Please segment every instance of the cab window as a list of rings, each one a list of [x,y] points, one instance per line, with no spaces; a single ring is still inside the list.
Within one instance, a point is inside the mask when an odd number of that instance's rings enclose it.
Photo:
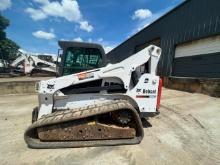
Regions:
[[[65,60],[64,62],[64,66],[63,75],[67,75],[75,73],[93,69],[98,68],[102,58],[100,50],[95,48],[68,48],[66,52]]]

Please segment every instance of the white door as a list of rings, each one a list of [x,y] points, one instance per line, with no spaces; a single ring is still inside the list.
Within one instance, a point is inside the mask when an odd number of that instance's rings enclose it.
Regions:
[[[183,44],[177,46],[175,52],[175,58],[184,57],[199,55],[205,55],[214,53],[219,52],[220,52],[220,35],[216,36],[210,37],[203,39],[197,40]]]
[[[220,78],[220,35],[216,36],[208,37],[206,38],[192,41],[187,43],[181,44],[176,46],[175,53],[172,75],[178,77],[193,77],[214,78]]]

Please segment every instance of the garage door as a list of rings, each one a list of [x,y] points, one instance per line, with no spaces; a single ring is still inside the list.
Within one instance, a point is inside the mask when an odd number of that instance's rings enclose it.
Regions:
[[[173,74],[174,76],[183,77],[201,77],[216,78],[220,78],[220,35],[216,36],[215,36],[197,40],[179,45],[177,45],[175,51],[175,55],[173,69]]]

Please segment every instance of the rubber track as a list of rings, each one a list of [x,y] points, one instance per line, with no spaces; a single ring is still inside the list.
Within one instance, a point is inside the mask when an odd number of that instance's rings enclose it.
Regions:
[[[28,127],[24,134],[24,139],[30,148],[60,148],[83,147],[101,146],[118,145],[123,145],[136,144],[140,143],[143,138],[144,134],[144,133],[141,121],[139,115],[133,106],[128,102],[124,100],[113,100],[115,101],[110,101],[105,103],[99,104],[94,105],[81,108],[71,109],[72,110],[57,111],[53,113],[46,115],[43,116],[38,120]],[[88,117],[102,114],[114,111],[122,110],[123,109],[127,109],[131,111],[134,117],[134,119],[136,123],[136,137],[132,139],[128,139],[106,140],[74,141],[51,142],[43,142],[38,139],[37,134],[37,128],[43,126],[61,123],[64,122],[72,121],[78,119],[82,119]]]

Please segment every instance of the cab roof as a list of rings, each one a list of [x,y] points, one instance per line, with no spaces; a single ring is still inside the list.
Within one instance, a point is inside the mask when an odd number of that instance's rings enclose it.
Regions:
[[[58,41],[59,46],[64,50],[65,50],[70,47],[75,47],[90,48],[96,48],[100,50],[102,54],[105,54],[105,52],[103,48],[100,44],[94,43],[85,42],[69,41]]]

